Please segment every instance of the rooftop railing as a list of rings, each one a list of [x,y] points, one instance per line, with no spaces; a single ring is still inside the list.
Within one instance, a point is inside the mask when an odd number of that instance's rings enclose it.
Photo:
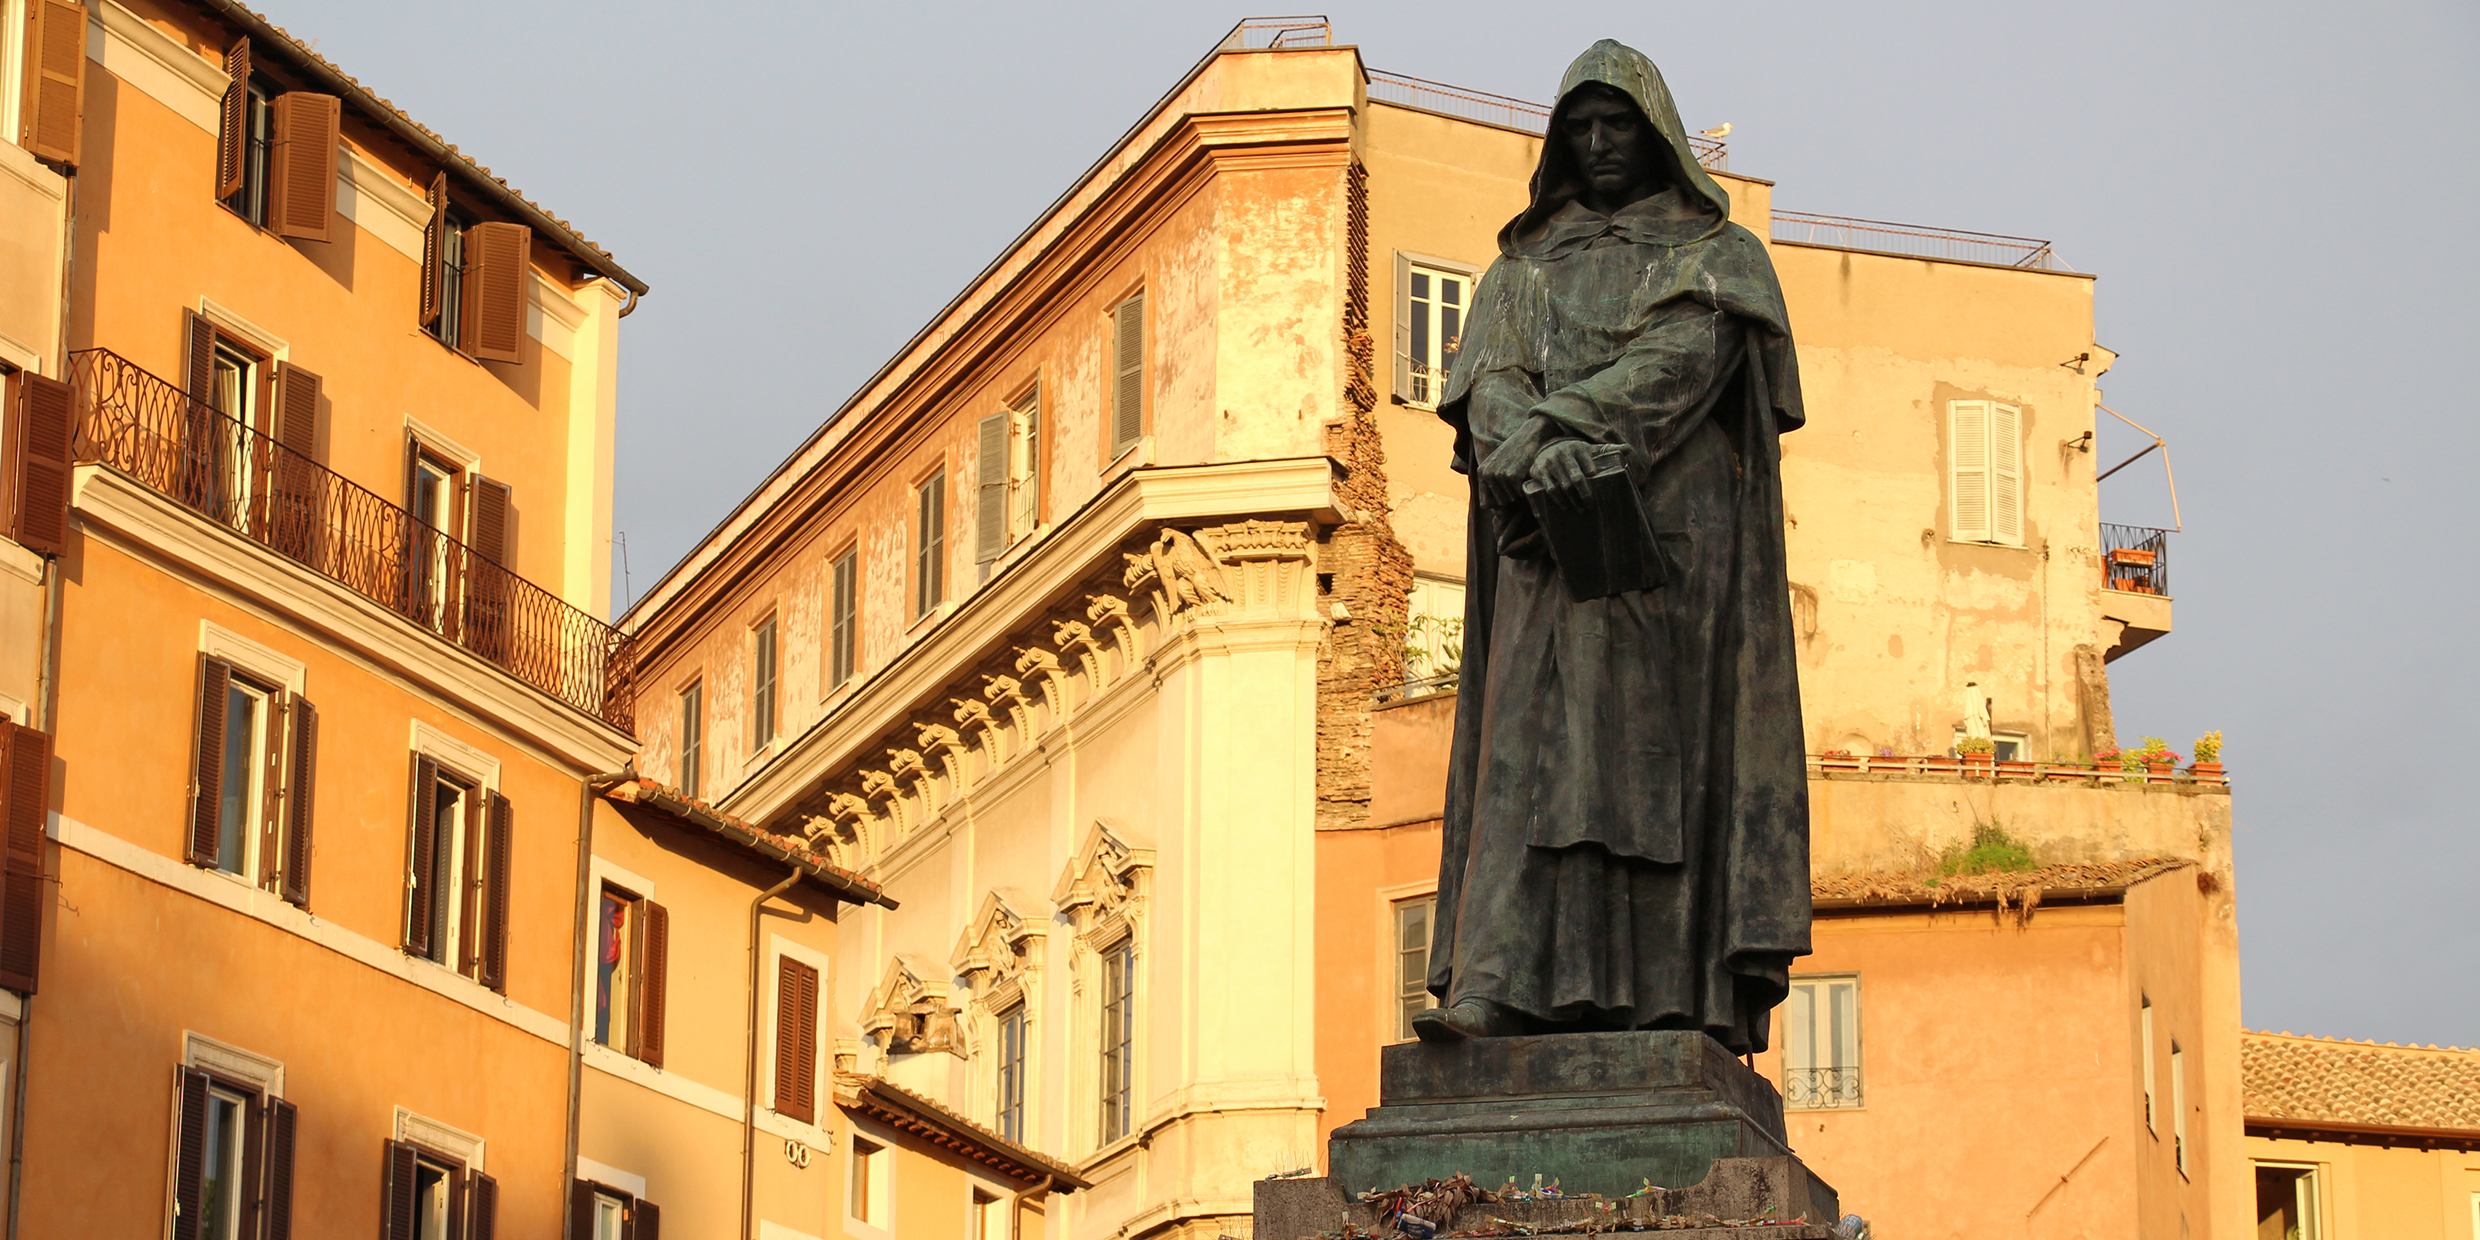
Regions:
[[[1776,241],[1821,245],[1879,253],[2045,270],[2066,270],[2047,240],[1775,209],[1771,217],[1771,237]]]
[[[1217,51],[1237,51],[1295,47],[1320,47],[1332,45],[1332,25],[1326,15],[1293,15],[1289,16],[1251,16],[1240,21],[1218,46]]]
[[[205,518],[337,582],[595,718],[626,731],[633,728],[633,653],[619,632],[380,496],[215,409],[112,352],[98,349],[72,353],[69,378],[76,403],[75,458],[112,467]]]
[[[1546,132],[1551,110],[1548,105],[1445,84],[1403,74],[1374,69],[1368,70],[1369,98],[1540,135]],[[1699,164],[1709,169],[1728,170],[1727,144],[1700,134],[1690,134],[1689,141]]]

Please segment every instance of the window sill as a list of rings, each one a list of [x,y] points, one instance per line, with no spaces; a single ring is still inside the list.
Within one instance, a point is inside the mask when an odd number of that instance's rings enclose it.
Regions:
[[[1949,536],[1946,540],[1949,544],[1963,546],[1980,547],[2004,550],[2031,550],[2025,543],[2009,543],[1992,540],[1978,540],[1957,538]]]

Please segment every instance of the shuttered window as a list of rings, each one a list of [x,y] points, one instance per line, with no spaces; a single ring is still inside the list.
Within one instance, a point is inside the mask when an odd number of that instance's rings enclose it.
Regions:
[[[276,396],[271,436],[284,451],[275,454],[269,470],[270,502],[266,510],[264,540],[276,550],[320,571],[329,569],[328,544],[322,506],[325,478],[315,465],[322,383],[319,375],[286,361],[276,364],[273,388]]]
[[[839,688],[854,675],[856,659],[857,581],[857,549],[845,553],[834,561],[831,574],[828,690]]]
[[[657,1067],[664,1066],[665,1014],[668,986],[668,911],[661,906],[622,889],[605,885],[599,900],[595,1009],[592,1022],[593,1040]]]
[[[409,1142],[389,1139],[384,1146],[383,1240],[496,1240],[497,1186],[495,1178],[468,1168],[462,1160]]]
[[[915,619],[923,618],[944,603],[946,530],[945,475],[943,470],[921,483],[917,491],[916,568]]]
[[[9,534],[22,546],[41,554],[58,555],[65,551],[68,517],[73,404],[68,384],[23,370],[9,376],[6,388],[6,486],[11,508]]]
[[[418,322],[421,327],[452,347],[457,341],[453,311],[461,296],[461,287],[451,278],[458,269],[460,256],[455,253],[456,225],[452,219],[446,175],[436,173],[427,191],[428,218],[425,225]]]
[[[335,215],[341,101],[336,96],[296,90],[277,96],[272,103],[272,138],[267,165],[266,226],[278,236],[321,243],[331,240]]]
[[[597,1182],[580,1180],[572,1182],[570,1205],[569,1236],[576,1240],[659,1240],[660,1213],[655,1204],[632,1195],[624,1190]]]
[[[2023,542],[2024,488],[2020,407],[1984,400],[1949,402],[1950,534],[1954,540],[2020,546]]]
[[[750,748],[753,753],[771,744],[777,735],[778,631],[776,617],[770,615],[753,627],[751,634],[751,723]]]
[[[20,143],[36,158],[72,168],[79,163],[82,138],[82,91],[87,59],[88,15],[84,6],[72,0],[27,0],[27,43],[23,71],[25,84]]]
[[[505,991],[513,857],[513,815],[509,799],[419,753],[413,757],[409,812],[403,947],[408,954],[448,966],[494,990]]]
[[[291,1240],[298,1109],[291,1102],[268,1095],[257,1086],[198,1068],[184,1066],[176,1075],[177,1132],[173,1150],[171,1233],[175,1240]]]
[[[657,1069],[664,1066],[668,980],[668,910],[652,901],[639,901],[640,932],[634,945],[635,979],[631,1032],[631,1054]]]
[[[49,802],[50,740],[47,734],[14,723],[0,724],[0,986],[24,995],[37,989],[44,910],[51,897],[43,879],[45,830]]]
[[[1144,432],[1143,414],[1145,338],[1145,297],[1141,293],[1122,302],[1113,312],[1112,339],[1112,372],[1113,376],[1110,456],[1115,460],[1139,442]]]
[[[248,180],[247,163],[253,150],[249,129],[252,116],[253,93],[249,87],[252,74],[252,49],[247,37],[236,40],[226,51],[223,62],[228,79],[228,86],[221,103],[215,197],[229,206]]]
[[[1008,515],[1010,435],[1010,414],[1004,410],[978,419],[975,469],[978,477],[975,520],[975,563],[988,563],[1002,554],[1008,543]]]
[[[1038,382],[1014,405],[1012,432],[1013,454],[1010,473],[1011,505],[1011,532],[1013,537],[1023,537],[1033,532],[1040,520],[1041,471],[1043,461],[1041,392]]]
[[[192,864],[252,881],[305,908],[308,902],[313,839],[317,715],[309,701],[239,671],[223,659],[202,654],[197,686],[187,856]]]
[[[505,667],[512,649],[512,623],[510,613],[512,590],[512,490],[507,483],[476,475],[467,484],[470,513],[469,545],[474,554],[467,558],[463,597],[463,639],[469,650]]]
[[[461,252],[463,263],[460,313],[456,343],[470,355],[485,361],[519,362],[526,331],[530,276],[531,232],[525,225],[502,222],[485,222],[465,229]]]
[[[693,682],[680,693],[680,721],[678,787],[684,797],[695,799],[699,794],[702,759],[702,682]]]
[[[820,975],[813,967],[787,956],[779,956],[776,983],[776,1015],[774,1081],[774,1110],[785,1116],[807,1124],[816,1122],[815,1084],[817,1049],[817,1004]]]

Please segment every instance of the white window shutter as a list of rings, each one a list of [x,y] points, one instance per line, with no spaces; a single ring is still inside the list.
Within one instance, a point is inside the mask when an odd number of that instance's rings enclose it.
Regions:
[[[1398,403],[1410,403],[1413,397],[1410,348],[1411,336],[1411,318],[1414,311],[1410,297],[1410,260],[1398,251],[1395,256],[1394,288],[1392,325],[1393,395]]]
[[[1114,313],[1114,373],[1112,439],[1112,455],[1116,457],[1137,443],[1143,434],[1142,410],[1144,341],[1144,296],[1139,294],[1122,303]]]
[[[1010,483],[1012,502],[1012,520],[1017,533],[1030,533],[1037,523],[1040,482],[1041,395],[1038,383],[1016,410],[1011,425]]]
[[[994,560],[1004,551],[1007,541],[1007,500],[1009,476],[1009,416],[1005,411],[980,418],[978,426],[978,476],[976,518],[976,563]]]
[[[1989,442],[1990,541],[2018,546],[2023,544],[2024,491],[2020,431],[2021,407],[1994,403],[1989,406]]]
[[[1949,403],[1951,498],[1951,538],[1961,541],[1990,541],[1989,401],[1955,401]]]

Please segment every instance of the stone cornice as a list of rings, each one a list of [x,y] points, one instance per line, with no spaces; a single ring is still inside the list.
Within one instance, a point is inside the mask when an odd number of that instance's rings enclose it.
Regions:
[[[767,823],[819,789],[819,783],[858,761],[896,722],[946,701],[943,694],[963,671],[990,659],[1012,635],[1057,603],[1064,583],[1084,582],[1150,524],[1268,515],[1295,515],[1328,525],[1347,518],[1335,493],[1339,468],[1325,456],[1133,470],[1049,533],[1041,543],[1005,568],[918,641],[880,669],[749,779],[719,800],[719,807],[749,821]],[[1028,669],[1023,689],[1039,698],[1039,677]]]
[[[620,768],[637,750],[633,737],[590,717],[340,584],[215,524],[108,466],[88,464],[76,467],[72,503],[85,533],[137,556],[164,564],[195,580],[235,594],[331,641],[430,696],[473,717],[476,722],[536,748],[546,759],[580,772]]]

